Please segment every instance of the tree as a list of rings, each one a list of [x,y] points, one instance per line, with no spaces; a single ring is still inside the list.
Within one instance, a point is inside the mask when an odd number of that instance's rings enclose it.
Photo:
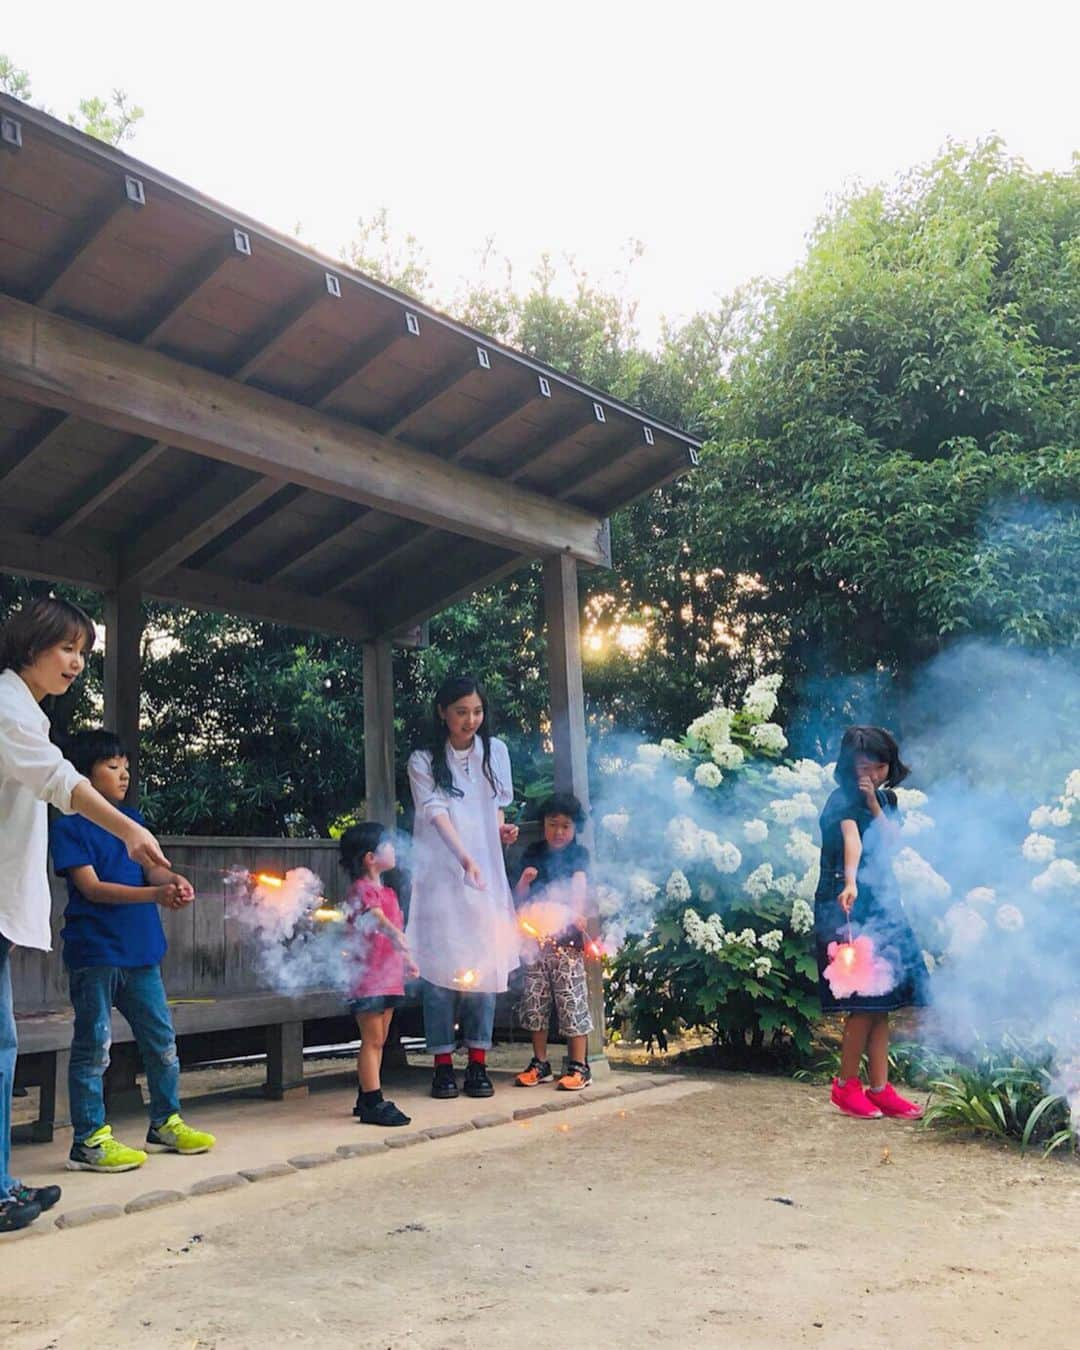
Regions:
[[[818,225],[805,261],[784,283],[749,293],[729,381],[712,412],[703,559],[757,574],[762,584],[753,604],[771,618],[794,676],[880,668],[903,677],[957,636],[986,633],[1011,643],[1074,647],[1080,634],[1075,597],[1080,576],[1080,160],[1069,174],[1034,174],[993,139],[970,149],[957,145],[889,190],[880,188],[844,196]]]

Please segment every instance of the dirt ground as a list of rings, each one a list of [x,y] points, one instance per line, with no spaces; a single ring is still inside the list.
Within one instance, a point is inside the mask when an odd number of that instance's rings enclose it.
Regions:
[[[1074,1347],[1080,1322],[1076,1254],[1080,1240],[1080,1169],[1072,1162],[1019,1157],[1012,1150],[938,1136],[894,1122],[851,1122],[830,1111],[821,1088],[763,1077],[718,1075],[581,1109],[356,1160],[114,1221],[20,1240],[0,1247],[4,1288],[0,1340],[11,1350],[91,1350],[138,1344],[206,1350],[289,1345],[380,1348],[726,1346],[737,1347],[930,1345]]]

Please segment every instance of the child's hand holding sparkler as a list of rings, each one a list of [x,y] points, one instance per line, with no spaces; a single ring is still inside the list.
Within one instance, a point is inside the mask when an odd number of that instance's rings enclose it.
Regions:
[[[519,836],[519,827],[512,823],[500,822],[499,829],[500,840],[503,847],[509,847],[516,843]]]
[[[857,898],[857,887],[855,881],[847,881],[844,886],[838,897],[838,901],[845,914],[850,915]]]

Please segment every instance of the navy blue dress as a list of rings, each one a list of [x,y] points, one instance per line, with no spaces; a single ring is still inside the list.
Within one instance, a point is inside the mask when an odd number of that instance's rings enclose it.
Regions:
[[[928,1003],[928,977],[921,950],[907,918],[892,866],[892,845],[886,833],[880,829],[861,794],[839,788],[830,795],[820,816],[821,854],[819,882],[815,898],[815,934],[822,1012],[887,1012]],[[857,874],[857,898],[850,917],[851,937],[867,936],[873,940],[875,954],[890,962],[897,980],[888,992],[873,996],[853,994],[837,998],[823,973],[830,960],[827,949],[830,943],[847,941],[849,921],[837,899],[844,886],[844,851],[841,820],[855,820],[864,847]],[[878,789],[877,795],[884,817],[895,821],[897,813],[896,796],[891,791]]]

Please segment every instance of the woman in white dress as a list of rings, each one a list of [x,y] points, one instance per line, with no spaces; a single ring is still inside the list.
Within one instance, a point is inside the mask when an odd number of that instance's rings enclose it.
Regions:
[[[513,799],[509,754],[504,743],[491,735],[486,699],[478,683],[468,676],[447,680],[435,696],[432,747],[412,753],[407,767],[415,807],[413,880],[407,939],[421,976],[427,1050],[436,1057],[431,1096],[447,1099],[459,1095],[452,1060],[458,1016],[469,1059],[463,1090],[471,1097],[490,1097],[494,1091],[486,1069],[486,1051],[491,1047],[496,996],[507,989],[508,976],[518,965],[517,927],[502,849],[517,840],[517,827],[504,822],[504,809]]]

